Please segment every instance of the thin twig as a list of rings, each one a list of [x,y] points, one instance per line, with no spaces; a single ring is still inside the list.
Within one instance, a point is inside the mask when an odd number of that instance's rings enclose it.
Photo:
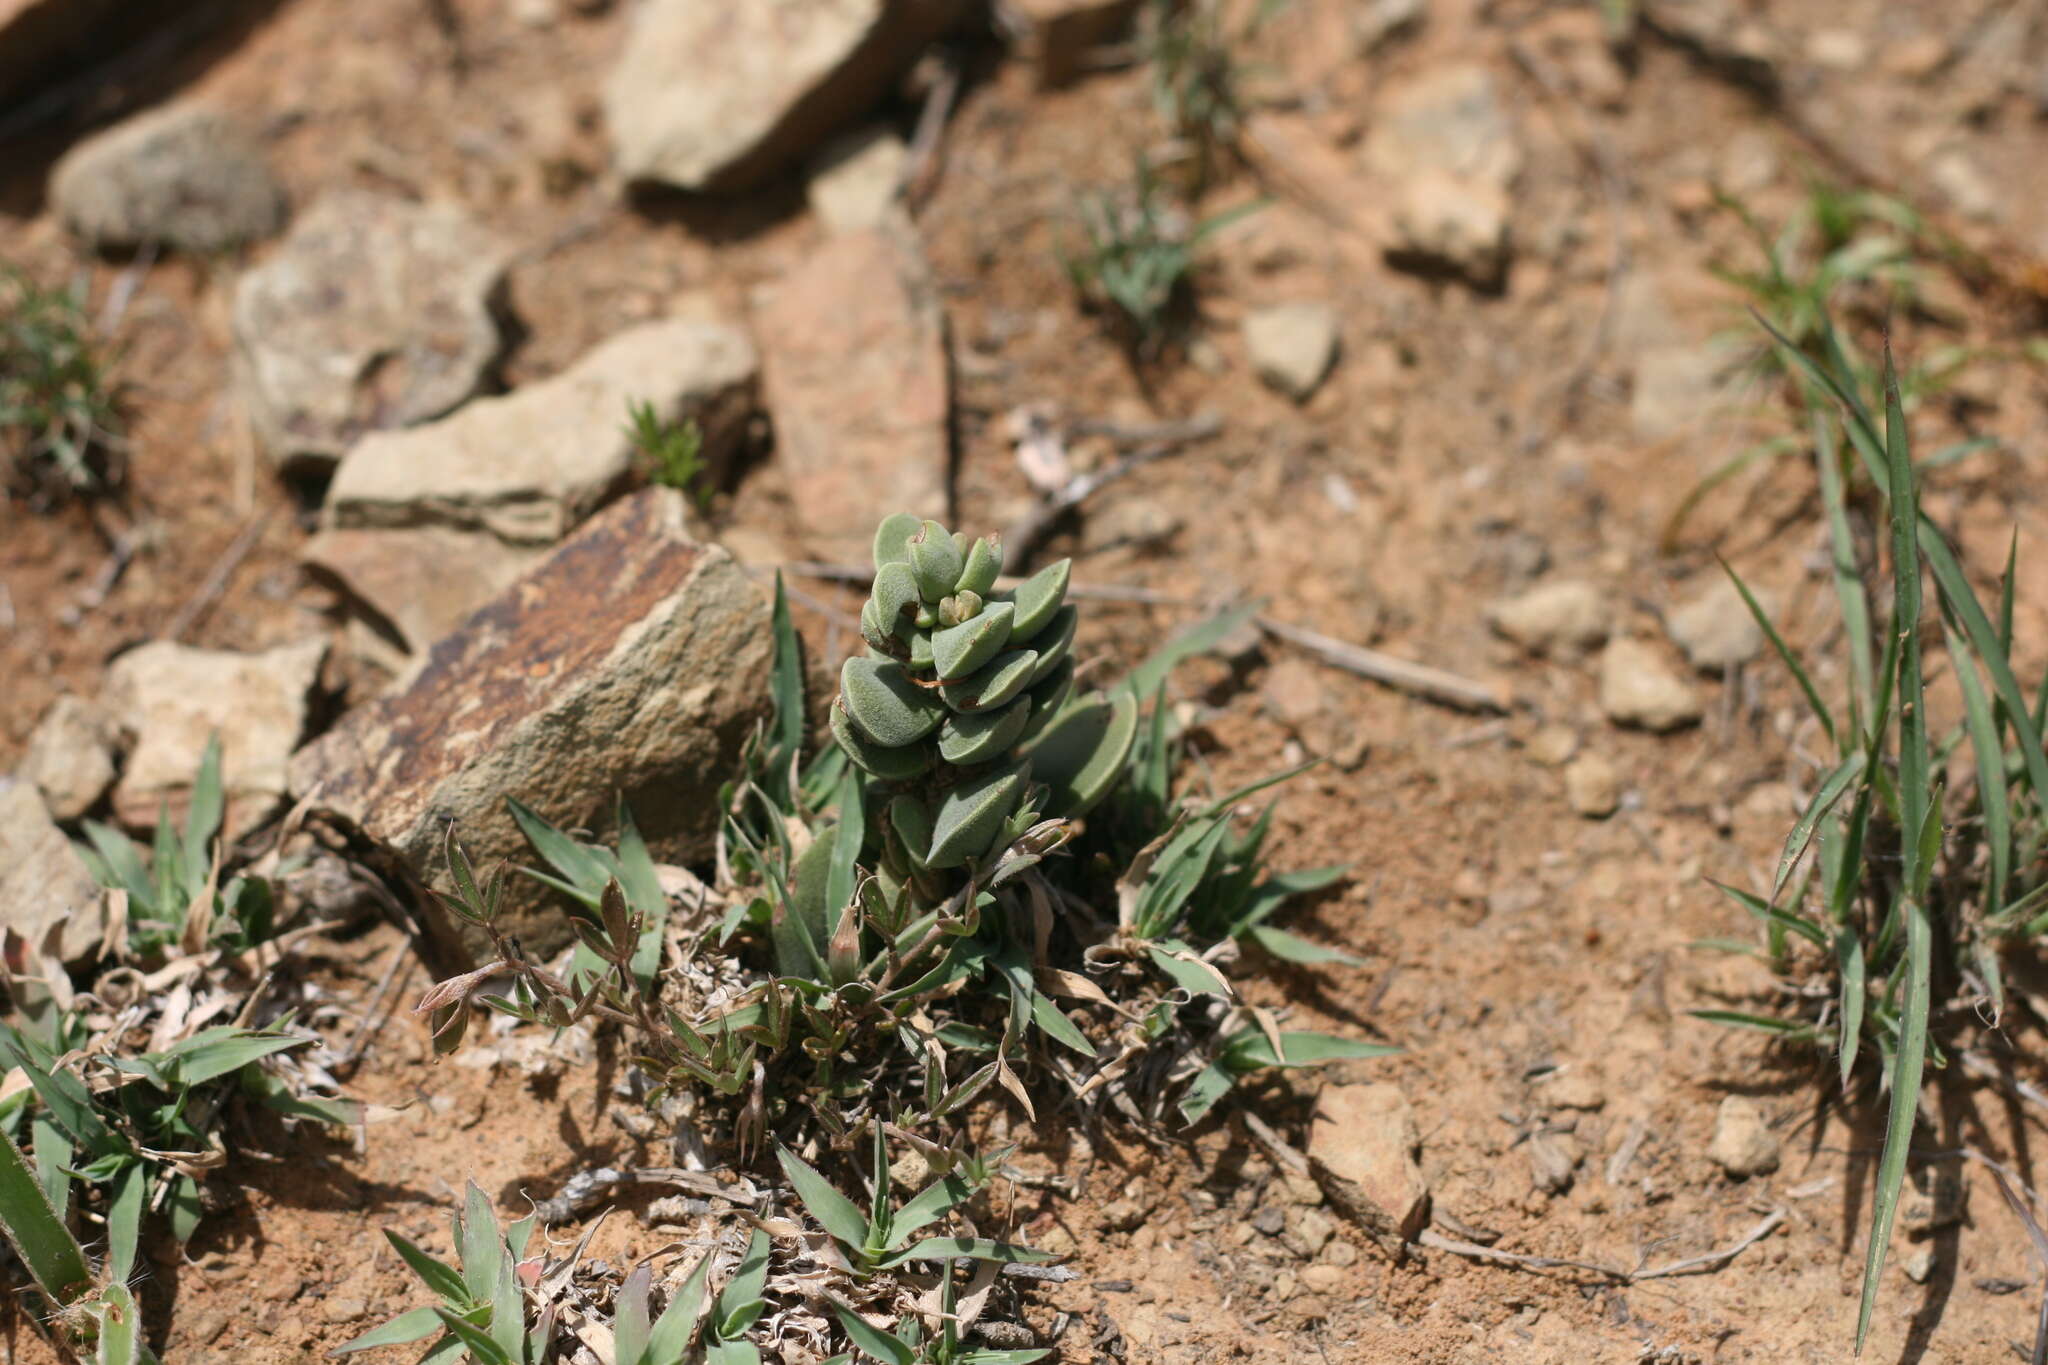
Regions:
[[[939,74],[924,103],[899,176],[897,191],[908,207],[914,210],[928,198],[935,187],[944,162],[940,153],[943,136],[961,85],[962,78],[958,56],[948,53],[940,66]]]
[[[173,617],[159,639],[177,642],[216,601],[224,591],[230,577],[259,541],[271,518],[274,509],[266,508],[250,518],[216,560],[195,592]]]
[[[2000,1169],[1993,1167],[1994,1177],[2003,1196],[2028,1233],[2037,1260],[2048,1271],[2048,1234],[2044,1234],[2030,1207],[2022,1201]],[[2028,1365],[2043,1365],[2048,1362],[2048,1288],[2045,1287],[2037,1318],[2036,1335]]]
[[[633,1168],[624,1170],[602,1167],[576,1173],[565,1182],[556,1196],[534,1203],[535,1218],[543,1227],[573,1220],[599,1203],[610,1189],[629,1184],[664,1186],[681,1189],[705,1198],[719,1198],[739,1207],[758,1207],[765,1197],[745,1186],[723,1184],[710,1174],[674,1168]]]
[[[1014,568],[1027,564],[1033,551],[1059,518],[1082,505],[1088,498],[1147,464],[1174,453],[1189,443],[1212,438],[1222,430],[1222,419],[1214,414],[1202,414],[1171,429],[1166,436],[1132,451],[1105,468],[1073,478],[1067,485],[1013,522],[1001,536],[1006,558]]]
[[[1101,436],[1122,447],[1136,447],[1157,444],[1180,444],[1213,438],[1222,431],[1222,420],[1217,413],[1205,412],[1183,420],[1136,424],[1123,423],[1108,419],[1082,418],[1068,424],[1066,434],[1070,438]]]
[[[1502,690],[1441,670],[1354,645],[1262,615],[1255,622],[1265,632],[1312,653],[1322,661],[1399,690],[1463,709],[1498,713],[1510,709]]]
[[[1783,1224],[1787,1216],[1782,1207],[1771,1212],[1730,1246],[1656,1267],[1632,1271],[1591,1262],[1528,1255],[1480,1245],[1444,1236],[1433,1228],[1424,1228],[1416,1240],[1425,1247],[1472,1259],[1536,1270],[1578,1270],[1622,1284],[1716,1271]]]

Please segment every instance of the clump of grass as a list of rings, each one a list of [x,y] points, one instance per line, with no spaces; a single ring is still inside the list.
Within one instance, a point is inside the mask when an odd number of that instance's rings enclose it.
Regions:
[[[1881,420],[1865,400],[1844,342],[1823,313],[1809,347],[1772,328],[1776,352],[1808,396],[1849,680],[1846,698],[1832,703],[1738,578],[1737,586],[1806,698],[1833,755],[1785,843],[1767,895],[1724,887],[1763,927],[1765,957],[1782,972],[1826,987],[1797,994],[1798,1010],[1783,1016],[1700,1010],[1701,1017],[1833,1050],[1844,1089],[1873,1074],[1889,1093],[1889,1114],[1874,1196],[1856,1339],[1859,1352],[1868,1331],[1906,1171],[1925,1070],[1943,1065],[1946,1050],[1967,1046],[1977,1016],[1970,1010],[1933,1012],[1933,1001],[1961,995],[1979,1007],[1994,1029],[2005,1004],[2002,953],[2048,929],[2041,870],[2048,763],[2041,736],[2048,709],[2048,679],[2028,698],[2011,667],[2014,564],[2009,555],[2002,598],[1987,612],[1937,526],[1920,511],[1904,403],[1888,349],[1883,359]],[[1835,409],[1889,534],[1889,612],[1879,612],[1865,594],[1876,568],[1860,562],[1849,519],[1850,496],[1828,412]],[[1928,659],[1944,650],[1963,703],[1962,719],[1944,734],[1932,730],[1925,685]],[[1949,786],[1950,756],[1969,754],[1968,778]],[[1931,603],[1923,596],[1923,577],[1934,585]]]
[[[88,991],[75,988],[63,965],[18,942],[0,968],[9,1013],[0,1024],[0,1070],[27,1081],[0,1102],[0,1224],[52,1308],[52,1330],[75,1346],[90,1345],[100,1360],[146,1361],[134,1302],[126,1287],[143,1238],[161,1230],[181,1245],[193,1235],[204,1213],[201,1183],[224,1144],[225,1119],[237,1099],[249,1098],[288,1118],[341,1127],[357,1120],[355,1105],[314,1093],[318,1075],[287,1055],[318,1040],[285,1013],[264,1026],[204,1024],[217,1013],[234,1017],[258,975],[245,956],[276,937],[269,878],[249,871],[223,879],[216,841],[224,802],[217,740],[202,760],[183,833],[161,819],[154,848],[145,852],[111,829],[88,824],[92,846],[80,850],[109,890],[111,968]],[[102,1226],[100,1264],[94,1269],[65,1245],[88,1219]],[[193,959],[179,989],[150,992],[136,968],[157,970]],[[32,1165],[33,1190],[19,1178]]]
[[[94,334],[78,292],[45,288],[18,268],[0,262],[0,457],[6,460],[10,485],[17,494],[46,502],[70,496],[105,494],[120,486],[123,471],[117,392],[107,348]]]
[[[652,403],[642,401],[629,404],[628,436],[639,455],[648,478],[658,485],[673,488],[688,495],[701,510],[708,508],[715,491],[710,485],[702,453],[702,430],[692,418],[672,423],[661,418]]]
[[[1081,250],[1062,249],[1061,262],[1084,305],[1105,315],[1120,342],[1137,360],[1155,360],[1184,327],[1193,304],[1194,277],[1202,246],[1219,231],[1261,206],[1256,201],[1198,221],[1168,203],[1148,157],[1138,156],[1133,179],[1126,188],[1085,193],[1076,203],[1075,216],[1085,242]]]
[[[1248,87],[1254,72],[1241,55],[1263,25],[1284,5],[1285,0],[1262,0],[1235,29],[1228,25],[1222,0],[1152,0],[1141,29],[1140,50],[1149,72],[1152,101],[1157,114],[1176,143],[1175,156],[1188,167],[1187,185],[1191,195],[1198,195],[1214,184],[1229,163],[1237,160],[1249,108]]]
[[[1744,306],[1798,353],[1819,363],[1830,363],[1830,346],[1845,378],[1859,394],[1878,394],[1883,381],[1871,359],[1836,319],[1847,317],[1869,333],[1917,306],[1927,273],[1955,259],[1960,248],[1938,235],[1909,204],[1871,190],[1845,190],[1816,179],[1797,208],[1774,231],[1737,197],[1721,192],[1716,202],[1736,219],[1758,255],[1754,264],[1715,266],[1714,274],[1740,291]],[[1665,554],[1675,552],[1684,525],[1708,494],[1760,463],[1788,456],[1803,447],[1806,432],[1774,430],[1728,458],[1692,487],[1667,519],[1660,542]],[[1929,349],[1893,377],[1909,417],[1922,401],[1942,392],[1971,356],[1965,347],[1946,345]],[[1748,345],[1755,332],[1746,321],[1740,337],[1749,370],[1773,386],[1789,385],[1796,391],[1804,380],[1780,344]],[[1946,463],[1987,443],[1972,440],[1922,459],[1922,467]],[[1846,474],[1853,484],[1859,478],[1851,461]]]

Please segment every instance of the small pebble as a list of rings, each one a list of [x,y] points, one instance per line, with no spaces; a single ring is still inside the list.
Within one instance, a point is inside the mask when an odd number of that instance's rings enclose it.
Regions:
[[[1663,734],[1697,722],[1704,712],[1697,692],[1667,666],[1658,650],[1636,640],[1615,640],[1602,653],[1599,670],[1599,699],[1603,712],[1615,723]]]
[[[1777,1134],[1770,1129],[1759,1106],[1746,1096],[1732,1095],[1724,1099],[1719,1108],[1708,1154],[1730,1176],[1738,1179],[1773,1172],[1779,1168],[1780,1142]]]
[[[1564,781],[1568,800],[1573,810],[1581,816],[1593,819],[1603,819],[1613,814],[1619,805],[1619,779],[1612,764],[1598,754],[1589,753],[1575,759],[1564,768]]]

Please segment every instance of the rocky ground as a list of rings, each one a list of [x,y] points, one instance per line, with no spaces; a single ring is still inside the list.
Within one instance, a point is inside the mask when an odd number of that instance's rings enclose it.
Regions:
[[[2016,655],[2024,678],[2048,660],[2048,555],[2030,461],[2048,442],[2039,342],[2048,290],[2048,22],[2037,6],[1643,0],[1622,43],[1595,6],[1490,0],[1292,0],[1243,41],[1241,152],[1186,211],[1195,220],[1260,201],[1205,242],[1184,333],[1138,359],[1068,281],[1083,195],[1129,187],[1138,150],[1181,177],[1117,3],[1016,0],[991,17],[948,3],[250,0],[67,30],[48,3],[0,3],[0,73],[43,72],[28,95],[0,95],[0,258],[48,284],[77,281],[119,362],[128,484],[120,496],[0,509],[0,917],[28,937],[93,918],[98,894],[59,831],[89,813],[144,831],[184,799],[208,732],[223,733],[232,832],[256,835],[298,802],[353,861],[424,870],[449,815],[486,857],[522,848],[498,798],[511,791],[564,822],[602,830],[620,789],[675,861],[708,855],[713,791],[760,710],[766,575],[783,565],[821,667],[855,647],[859,594],[815,568],[857,561],[879,514],[910,507],[976,530],[1022,527],[1070,480],[1143,456],[1038,540],[1094,589],[1080,649],[1131,662],[1213,604],[1256,596],[1279,630],[1245,634],[1176,676],[1219,781],[1323,756],[1279,806],[1282,860],[1353,867],[1289,926],[1367,958],[1366,968],[1271,966],[1253,990],[1304,1026],[1399,1043],[1402,1055],[1273,1081],[1250,1109],[1337,1178],[1315,1179],[1238,1121],[1181,1146],[998,1122],[1038,1180],[1016,1191],[1020,1224],[1082,1272],[1030,1309],[1065,1361],[1833,1361],[1847,1358],[1881,1116],[1870,1096],[1837,1107],[1818,1059],[1688,1018],[1695,1007],[1769,1008],[1782,989],[1760,966],[1691,946],[1749,929],[1706,880],[1757,886],[1819,770],[1809,721],[1714,558],[1737,567],[1831,684],[1832,603],[1810,458],[1761,458],[1689,498],[1746,448],[1792,429],[1725,269],[1762,264],[1733,204],[1776,230],[1825,182],[1885,192],[1931,223],[1914,302],[1891,321],[1902,357],[1964,361],[1914,412],[1921,448],[1991,439],[1930,474],[1925,503],[1987,586],[2019,527]],[[308,947],[321,988],[366,1023],[338,1074],[376,1116],[353,1146],[251,1126],[221,1215],[151,1269],[167,1361],[296,1362],[348,1339],[411,1293],[378,1228],[432,1235],[466,1177],[512,1204],[593,1166],[648,1160],[649,1133],[579,1058],[485,1047],[440,1065],[405,1009],[457,945],[408,941],[377,915]],[[1868,1358],[1928,1365],[2025,1359],[2044,1271],[1975,1154],[2034,1178],[2043,1016],[2011,1011],[2004,1083],[1948,1073],[1926,1101],[1953,1142],[1919,1160]],[[631,402],[702,428],[705,497],[650,486],[625,421]],[[368,893],[323,858],[293,894],[336,915]],[[628,1259],[663,1243],[627,1204],[592,1251]],[[1428,1227],[1439,1240],[1620,1269],[1615,1275],[1403,1245]],[[1366,1186],[1402,1226],[1376,1236],[1331,1189]],[[4,1319],[0,1359],[46,1359],[26,1323]]]

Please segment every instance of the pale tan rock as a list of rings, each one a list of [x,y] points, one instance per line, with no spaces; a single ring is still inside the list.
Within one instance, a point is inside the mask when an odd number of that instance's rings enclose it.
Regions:
[[[32,782],[0,776],[0,927],[17,933],[39,950],[48,945],[65,963],[76,963],[90,956],[103,934],[102,891],[66,835],[56,826]]]
[[[1593,583],[1575,579],[1558,579],[1540,583],[1516,595],[1496,601],[1487,609],[1487,619],[1496,631],[1528,649],[1540,652],[1565,652],[1595,647],[1608,637],[1615,611],[1607,593]]]
[[[1764,633],[1733,583],[1723,576],[1713,580],[1671,610],[1666,617],[1667,632],[1696,668],[1716,674],[1754,658],[1765,644]],[[1768,615],[1772,604],[1760,593],[1759,602]]]
[[[346,595],[351,615],[375,633],[383,647],[366,651],[370,662],[403,674],[436,642],[452,631],[477,607],[508,586],[545,555],[540,549],[509,545],[488,533],[433,527],[410,529],[331,530],[318,533],[303,546],[300,557],[316,575],[330,581]]]
[[[227,112],[200,105],[173,105],[129,118],[77,144],[54,166],[49,189],[51,204],[67,227],[98,250],[126,250],[148,243],[195,253],[214,252],[272,236],[282,227],[286,209],[285,196],[254,136]]]
[[[1753,1099],[1731,1094],[1723,1100],[1718,1110],[1708,1155],[1732,1177],[1741,1178],[1771,1173],[1778,1169],[1780,1158],[1780,1141],[1777,1134],[1770,1129],[1760,1108]]]
[[[486,531],[513,546],[542,546],[554,542],[632,480],[638,455],[628,430],[629,408],[645,402],[664,424],[695,420],[702,434],[706,487],[715,486],[730,462],[756,404],[757,360],[750,340],[732,327],[691,320],[671,320],[635,327],[604,341],[564,371],[503,396],[474,400],[448,417],[409,429],[368,433],[346,453],[329,489],[322,522],[330,529],[436,526]]]
[[[876,124],[836,139],[825,147],[814,164],[807,186],[807,198],[813,212],[829,232],[859,231],[881,226],[898,208],[897,200],[908,151],[900,136],[888,126]]]
[[[1696,691],[1668,667],[1659,651],[1641,642],[1623,639],[1610,642],[1602,654],[1599,669],[1599,699],[1603,711],[1614,723],[1663,733],[1697,722],[1702,714],[1702,704]]]
[[[293,470],[324,471],[359,437],[370,431],[411,425],[440,416],[473,395],[503,346],[493,305],[510,257],[510,247],[449,203],[422,203],[360,190],[331,191],[300,217],[272,255],[238,280],[233,305],[237,376],[259,444],[276,463]]]
[[[1335,1209],[1355,1221],[1386,1253],[1397,1257],[1428,1221],[1429,1189],[1415,1156],[1420,1141],[1410,1105],[1399,1087],[1389,1083],[1326,1085],[1318,1097],[1306,1149],[1311,1169]]]
[[[54,819],[65,821],[76,819],[96,805],[116,779],[115,756],[120,732],[113,716],[98,703],[70,694],[53,701],[30,737],[17,775],[36,786]]]
[[[108,670],[103,699],[131,744],[113,799],[116,817],[133,828],[151,828],[167,801],[174,820],[181,818],[209,739],[217,733],[222,744],[221,771],[228,809],[223,834],[229,838],[271,813],[286,792],[285,768],[306,727],[309,702],[329,646],[322,638],[255,653],[205,649],[157,640],[117,657]]]
[[[812,151],[844,123],[872,106],[913,62],[927,43],[951,25],[962,11],[959,0],[647,0],[633,11],[619,60],[604,85],[603,100],[617,170],[629,180],[662,182],[688,191],[743,192]]]
[[[1592,819],[1602,819],[1613,814],[1619,804],[1619,778],[1612,764],[1599,754],[1589,753],[1580,756],[1565,766],[1563,774],[1568,802],[1577,814]]]

